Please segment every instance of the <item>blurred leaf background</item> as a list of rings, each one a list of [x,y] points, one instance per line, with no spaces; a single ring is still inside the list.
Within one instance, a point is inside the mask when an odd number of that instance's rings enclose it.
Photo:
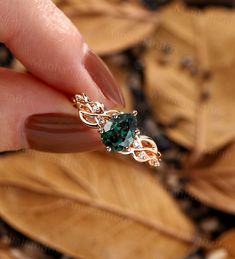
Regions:
[[[235,63],[235,15],[233,1],[207,0],[168,1],[162,0],[55,0],[55,4],[73,21],[93,50],[101,56],[109,67],[123,90],[127,104],[126,110],[138,109],[139,113],[139,128],[155,140],[163,154],[163,161],[160,168],[153,170],[125,158],[96,152],[79,154],[52,154],[30,151],[6,154],[2,154],[0,166],[0,259],[25,258],[48,259],[52,258],[115,259],[235,259],[235,158],[234,131]],[[4,45],[0,45],[0,65],[24,72],[24,67],[14,58]]]

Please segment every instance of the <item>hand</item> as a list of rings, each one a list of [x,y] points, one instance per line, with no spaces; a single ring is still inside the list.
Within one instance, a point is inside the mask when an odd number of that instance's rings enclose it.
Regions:
[[[98,133],[82,125],[77,118],[77,112],[69,101],[68,96],[83,92],[93,99],[104,103],[108,108],[118,104],[124,104],[123,97],[110,72],[104,64],[89,48],[84,42],[82,37],[66,16],[49,0],[6,0],[0,2],[0,39],[25,66],[30,73],[19,73],[4,69],[0,69],[0,124],[0,151],[13,150],[28,148],[56,152],[70,152],[81,151],[100,148],[101,143]]]

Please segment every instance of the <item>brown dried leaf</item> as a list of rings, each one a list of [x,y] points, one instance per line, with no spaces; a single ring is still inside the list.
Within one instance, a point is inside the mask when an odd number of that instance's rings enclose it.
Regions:
[[[206,258],[209,259],[217,258],[226,259],[235,259],[235,248],[234,244],[235,236],[235,229],[231,229],[220,236],[216,241],[215,248],[211,249],[208,254]]]
[[[235,230],[233,229],[231,230],[226,232],[219,238],[218,242],[219,246],[220,246],[226,250],[228,255],[229,256],[225,259],[234,259],[235,257],[235,248],[234,244],[235,236]]]
[[[198,161],[198,165],[195,165],[194,168],[189,169],[185,170],[185,174],[189,181],[186,187],[191,194],[202,201],[203,203],[207,204],[212,207],[225,211],[229,213],[235,214],[235,148],[235,142],[226,148],[217,152],[218,153],[206,156],[202,161]]]
[[[205,257],[205,259],[235,259],[233,258],[228,256],[227,251],[225,249],[221,248],[217,249],[215,249],[210,251]]]
[[[60,251],[77,258],[87,258],[100,259],[106,258],[131,259],[136,258],[147,259],[156,258],[156,255],[161,255],[161,258],[175,259],[184,257],[190,248],[190,243],[193,242],[194,228],[187,218],[179,211],[178,207],[162,188],[158,181],[144,169],[131,162],[96,153],[76,154],[51,154],[36,152],[27,152],[16,155],[12,155],[1,159],[0,168],[0,215],[15,228],[32,238]]]
[[[195,130],[195,113],[197,101],[197,90],[193,82],[179,71],[171,67],[167,67],[163,66],[157,62],[157,58],[153,49],[145,56],[146,72],[146,93],[156,118],[159,122],[163,124],[166,134],[177,143],[190,149],[194,148]]]
[[[234,34],[232,30],[235,24],[235,13],[224,10],[211,9],[199,14],[190,10],[177,5],[173,5],[163,10],[162,15],[163,19],[159,27],[154,34],[153,38],[149,42],[149,49],[146,53],[144,59],[146,66],[146,92],[149,101],[153,108],[156,118],[165,126],[165,131],[169,137],[179,144],[201,155],[208,153],[220,148],[233,141],[235,136],[235,117],[234,108],[235,90],[234,86],[235,76],[234,70],[235,60],[235,54],[232,42],[234,42]],[[183,69],[181,65],[182,60],[187,57],[191,58],[192,64]],[[168,44],[172,47],[172,51],[165,55],[162,47]],[[206,71],[211,72],[212,77],[206,78]],[[227,26],[226,20],[233,26]],[[227,52],[223,57],[223,53]]]
[[[120,2],[116,1],[100,0],[69,0],[62,4],[58,4],[58,6],[72,21],[77,27],[90,47],[96,52],[101,55],[113,53],[130,47],[140,42],[153,31],[158,23],[158,17],[154,14],[142,8],[138,5],[124,1]]]
[[[1,249],[1,246],[0,249],[0,258],[3,259],[15,259],[10,253],[9,251],[5,249]]]

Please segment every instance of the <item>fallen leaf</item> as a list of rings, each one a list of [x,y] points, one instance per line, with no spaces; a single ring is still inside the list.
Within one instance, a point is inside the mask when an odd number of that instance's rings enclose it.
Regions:
[[[185,176],[188,181],[187,182],[186,187],[189,193],[206,204],[217,209],[230,213],[235,214],[235,151],[235,143],[232,143],[227,147],[212,154],[206,156],[201,160],[192,168],[186,168],[184,171]]]
[[[183,214],[172,199],[163,189],[156,178],[142,167],[134,163],[98,153],[66,154],[53,154],[29,151],[24,153],[12,155],[1,158],[0,169],[0,214],[3,219],[19,231],[34,239],[39,241],[63,253],[79,258],[90,258],[97,259],[110,258],[127,259],[139,258],[143,259],[160,258],[176,259],[184,257],[189,251],[194,240],[194,228],[192,224]]]
[[[232,230],[227,231],[220,236],[215,242],[215,248],[208,252],[206,259],[235,259],[235,248],[234,244],[235,236],[235,229],[230,229]]]
[[[163,10],[161,14],[162,19],[161,23],[147,43],[148,48],[144,56],[146,85],[145,90],[149,103],[153,109],[156,120],[162,124],[166,133],[172,140],[190,150],[193,150],[193,155],[195,159],[206,154],[214,151],[223,147],[234,140],[235,134],[235,118],[234,107],[235,89],[233,83],[235,79],[234,67],[235,61],[235,53],[231,42],[234,42],[234,34],[232,31],[233,26],[227,26],[227,20],[231,25],[235,25],[235,13],[224,9],[217,10],[212,8],[208,11],[203,11],[200,15],[190,9],[184,8],[179,4],[175,4]],[[188,58],[188,66],[182,68],[182,62]],[[170,51],[164,53],[164,46],[171,47]],[[224,48],[227,54],[223,56]]]
[[[226,259],[234,259],[235,257],[235,248],[234,244],[235,236],[235,230],[233,229],[226,232],[220,237],[218,241],[218,245],[226,250],[228,254],[228,258]]]
[[[120,2],[116,1],[98,0],[69,0],[64,3],[57,3],[59,8],[68,16],[77,27],[90,47],[97,53],[101,55],[104,55],[123,50],[135,45],[145,39],[155,28],[158,24],[159,20],[157,14],[146,10],[139,5],[125,1]]]
[[[10,253],[9,251],[5,249],[1,249],[1,246],[0,249],[0,258],[3,259],[15,259]]]
[[[216,249],[211,251],[206,255],[205,259],[233,259],[232,257],[228,257],[227,251],[225,249],[221,248],[220,249]]]

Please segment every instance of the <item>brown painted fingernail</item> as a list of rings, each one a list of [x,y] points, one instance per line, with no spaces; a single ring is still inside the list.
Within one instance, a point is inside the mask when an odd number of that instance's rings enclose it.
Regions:
[[[94,53],[90,50],[88,50],[85,55],[84,58],[84,66],[94,81],[101,90],[105,97],[115,103],[124,106],[125,102],[122,94],[121,91],[114,78],[110,71],[103,61]]]
[[[64,114],[39,114],[37,115],[33,115],[28,118],[25,125],[26,137],[30,148],[43,151],[54,152],[75,152],[92,150],[100,148],[102,146],[99,135],[96,130],[91,130],[81,123],[78,118],[70,115]]]

